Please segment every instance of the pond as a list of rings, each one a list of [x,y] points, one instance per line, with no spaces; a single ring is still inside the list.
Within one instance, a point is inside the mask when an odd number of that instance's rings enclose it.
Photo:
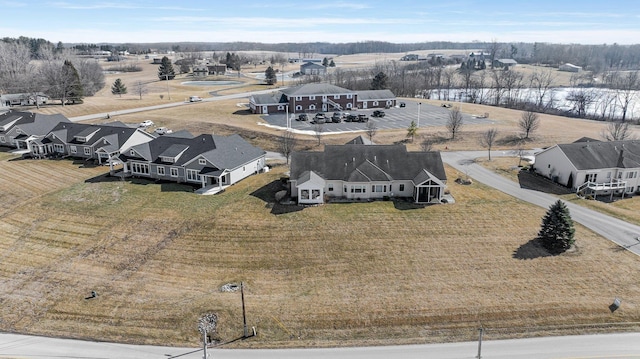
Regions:
[[[199,81],[188,81],[180,83],[183,85],[194,86],[213,86],[230,85],[234,85],[241,84],[243,83],[239,81],[219,80],[203,80]]]

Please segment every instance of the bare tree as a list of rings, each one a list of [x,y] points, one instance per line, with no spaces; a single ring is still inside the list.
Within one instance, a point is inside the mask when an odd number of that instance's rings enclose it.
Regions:
[[[530,135],[538,129],[540,125],[540,120],[538,114],[532,111],[526,111],[522,113],[522,114],[518,124],[523,133],[524,139],[528,139]]]
[[[297,144],[297,139],[294,133],[290,131],[285,131],[279,138],[279,148],[281,153],[285,156],[287,165],[288,165],[291,154],[294,150]]]
[[[607,127],[602,131],[601,135],[605,140],[610,141],[619,141],[633,139],[631,130],[628,122],[620,121],[614,121],[609,123]]]
[[[638,88],[640,83],[640,79],[638,77],[638,72],[634,71],[629,71],[631,72],[627,72],[626,76],[622,76],[618,77],[618,81],[614,84],[616,89],[618,102],[622,111],[622,115],[621,120],[625,122],[630,103],[632,103],[636,97],[636,91]]]
[[[367,122],[366,126],[366,130],[367,136],[368,136],[370,141],[373,142],[373,138],[377,132],[378,128],[375,121],[371,120]]]
[[[488,148],[488,158],[490,162],[491,160],[491,150],[497,138],[498,132],[499,131],[495,128],[491,128],[484,132],[483,132],[481,137],[479,141],[481,146]]]
[[[448,120],[446,124],[446,128],[451,135],[451,139],[454,140],[461,129],[463,125],[463,117],[459,107],[455,105],[449,112]]]
[[[546,70],[535,70],[530,76],[529,80],[530,82],[530,87],[535,91],[536,97],[535,104],[536,108],[540,109],[544,108],[545,98],[550,95],[551,87],[554,82],[556,76],[551,73],[553,72]]]
[[[421,146],[422,151],[428,152],[432,150],[434,142],[432,139],[427,136],[424,136],[420,144]]]
[[[320,146],[324,128],[323,127],[323,123],[318,123],[317,121],[314,125],[314,134],[318,141],[318,146]]]
[[[143,95],[148,93],[147,84],[142,82],[143,81],[138,81],[136,84],[134,89],[135,93],[139,95],[139,99],[142,100],[142,97]]]
[[[584,118],[586,115],[587,108],[594,102],[597,97],[596,93],[592,89],[582,88],[577,88],[570,91],[567,95],[566,100],[572,103],[573,109],[578,117]]]

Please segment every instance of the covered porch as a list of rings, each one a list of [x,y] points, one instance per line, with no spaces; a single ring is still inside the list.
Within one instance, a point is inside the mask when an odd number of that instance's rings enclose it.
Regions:
[[[415,184],[413,195],[414,203],[440,203],[444,195],[446,185],[440,180],[425,170],[413,180]]]

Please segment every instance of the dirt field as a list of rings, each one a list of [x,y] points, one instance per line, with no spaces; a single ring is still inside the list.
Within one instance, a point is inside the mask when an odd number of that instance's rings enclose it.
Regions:
[[[258,337],[226,345],[230,347],[296,347],[401,344],[475,339],[479,324],[487,328],[485,339],[640,329],[640,288],[635,277],[640,259],[578,225],[576,251],[559,256],[548,256],[534,242],[544,211],[477,183],[466,187],[453,181],[462,174],[447,168],[448,186],[456,204],[421,207],[402,202],[335,204],[305,208],[277,206],[272,202],[286,168],[277,166],[269,173],[250,177],[217,196],[194,196],[188,186],[139,180],[122,182],[101,176],[108,170],[69,161],[19,160],[7,153],[0,153],[0,191],[5,204],[0,213],[0,287],[0,330],[137,343],[198,345],[197,320],[203,313],[216,312],[220,319],[216,338],[225,343],[242,335],[240,293],[220,292],[222,284],[245,282],[248,325],[257,327]],[[133,123],[148,119],[174,129],[188,129],[195,133],[238,133],[266,149],[276,149],[278,132],[258,125],[259,117],[247,114],[236,102],[208,103],[168,110],[148,112],[114,118]],[[597,137],[604,124],[542,115],[542,125],[526,146],[541,147],[586,136]],[[67,117],[159,102],[165,82],[139,101],[131,94],[117,99],[107,89],[81,106],[66,106]],[[498,148],[512,149],[520,113],[494,107],[460,104],[464,113],[477,114],[488,112],[502,139]],[[446,130],[436,128],[417,134],[438,137],[435,149],[480,149],[477,140],[486,127],[465,126],[457,141],[445,140]],[[406,131],[378,132],[373,140],[382,144],[406,140]],[[176,98],[198,93],[173,81],[170,90]],[[323,137],[322,143],[343,143],[355,134]],[[301,137],[301,148],[319,149],[314,137]],[[623,307],[611,314],[608,307],[616,296],[622,299]],[[625,204],[625,214],[638,209],[635,199]],[[157,64],[134,76],[154,76]],[[85,299],[93,290],[99,294],[95,299]],[[419,149],[418,139],[408,147]]]

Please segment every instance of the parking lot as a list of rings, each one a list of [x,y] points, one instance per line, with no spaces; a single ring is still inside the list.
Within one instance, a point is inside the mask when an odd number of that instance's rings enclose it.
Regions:
[[[418,121],[418,102],[407,101],[405,108],[397,107],[386,109],[382,109],[376,108],[345,111],[351,114],[365,114],[369,117],[369,121],[375,121],[378,130],[397,129],[407,129],[413,120],[422,127],[445,126],[449,118],[450,108],[447,108],[425,104],[420,105],[420,112]],[[361,131],[366,129],[367,123],[349,122],[334,123],[328,122],[322,125],[322,133],[338,132]],[[315,126],[311,122],[315,113],[308,113],[309,121],[303,121],[291,120],[291,127],[296,130],[305,131],[315,131]],[[279,127],[286,128],[286,114],[282,113],[266,115],[261,117],[271,125]],[[465,124],[483,124],[492,122],[491,119],[474,117],[463,113],[463,120]],[[386,116],[381,118],[372,117],[373,110],[383,110]],[[329,119],[333,112],[331,111],[325,113]],[[298,113],[289,115],[297,119]]]

